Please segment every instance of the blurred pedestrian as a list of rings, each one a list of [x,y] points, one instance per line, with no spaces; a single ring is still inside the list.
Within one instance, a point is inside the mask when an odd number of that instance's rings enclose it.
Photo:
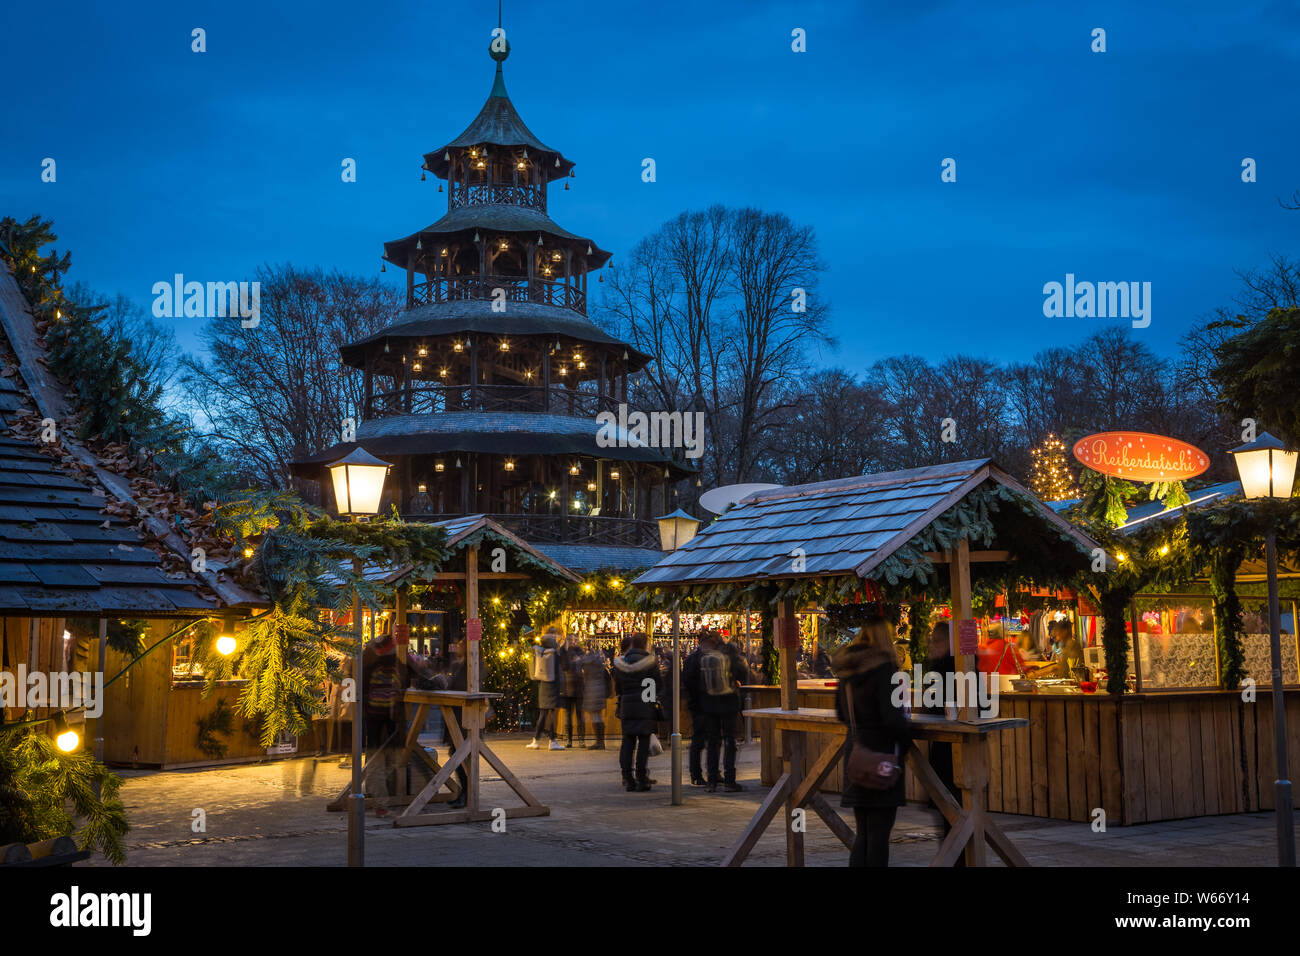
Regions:
[[[611,693],[612,682],[602,654],[593,641],[580,660],[582,683],[582,709],[589,718],[594,733],[595,741],[590,750],[605,750],[605,733],[604,710]]]
[[[707,771],[706,790],[715,793],[720,783],[726,792],[738,792],[744,788],[736,781],[736,740],[741,702],[740,685],[748,681],[748,669],[736,646],[722,640],[718,632],[710,630],[701,636],[701,652],[696,690],[700,700],[701,718],[705,727]],[[722,764],[721,773],[719,767],[720,756]]]
[[[570,634],[558,652],[559,682],[559,706],[565,715],[568,748],[574,747],[574,731],[577,724],[579,746],[585,747],[585,728],[583,720],[582,697],[582,659],[584,655],[577,642],[576,635]]]
[[[650,791],[651,785],[648,774],[648,761],[651,735],[655,730],[661,710],[660,695],[664,683],[657,656],[646,649],[647,637],[638,633],[630,638],[630,649],[614,660],[614,681],[619,700],[622,728],[622,745],[620,751],[620,767],[626,791]],[[633,758],[635,751],[635,777]]]
[[[691,721],[691,740],[688,759],[690,785],[703,788],[706,784],[702,768],[702,758],[707,741],[707,734],[701,707],[701,691],[699,687],[699,661],[704,649],[704,630],[695,633],[696,646],[685,659],[682,680],[682,692]]]
[[[530,676],[538,685],[538,700],[539,714],[534,736],[526,749],[539,749],[542,734],[546,732],[549,736],[549,750],[563,750],[565,746],[556,739],[556,711],[559,706],[560,678],[557,647],[559,632],[555,627],[548,627],[544,634],[539,647],[535,647]]]
[[[850,857],[850,866],[888,866],[889,837],[899,807],[905,803],[903,760],[912,736],[903,708],[892,705],[893,675],[900,669],[893,643],[893,629],[884,618],[867,621],[850,644],[837,653],[832,663],[840,681],[836,696],[836,712],[849,729],[841,806],[854,808],[857,835]],[[875,779],[864,783],[851,779],[850,770],[857,747],[865,748],[866,762],[879,771]]]

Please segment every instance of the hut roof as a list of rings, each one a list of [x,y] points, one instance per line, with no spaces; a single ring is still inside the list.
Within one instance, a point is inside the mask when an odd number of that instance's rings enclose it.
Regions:
[[[538,154],[538,159],[546,158],[542,168],[548,181],[567,176],[575,165],[557,151],[543,144],[522,121],[506,91],[501,63],[498,60],[493,85],[490,94],[477,116],[459,136],[424,156],[425,166],[440,178],[447,178],[449,163],[446,157],[447,151],[488,144],[509,147],[526,147]]]
[[[987,458],[769,490],[752,494],[700,531],[690,542],[670,554],[633,582],[640,585],[680,585],[854,575],[864,578],[940,516],[985,482],[1002,485],[1023,496],[1022,507],[1030,508],[1037,519],[1087,552],[1098,545],[1047,507]],[[803,552],[804,569],[796,573],[793,569],[796,548]]]
[[[468,299],[422,306],[404,312],[398,321],[364,338],[342,346],[340,353],[345,363],[357,368],[363,367],[367,347],[387,339],[418,339],[478,333],[502,336],[560,336],[588,344],[615,346],[628,351],[630,372],[638,371],[651,361],[651,357],[605,332],[589,320],[570,309],[533,302],[511,302],[505,312],[492,312],[490,301]]]
[[[70,418],[70,404],[60,385],[42,365],[44,350],[31,309],[7,265],[0,272],[0,445],[0,615],[59,616],[132,615],[158,617],[200,615],[238,599],[256,598],[228,584],[218,584],[213,574],[202,576],[188,573],[188,555],[168,554],[175,571],[163,567],[160,539],[175,532],[157,515],[143,519],[163,526],[147,538],[136,524],[119,519],[112,511],[134,512],[128,481],[112,473],[61,426]],[[35,440],[41,419],[48,417],[60,424],[58,443],[45,445]]]
[[[443,528],[447,535],[445,547],[454,555],[473,546],[498,545],[506,547],[515,560],[511,566],[523,564],[559,579],[574,581],[580,580],[580,576],[482,513],[424,522],[432,526]],[[412,576],[416,570],[412,564],[392,565],[381,563],[367,563],[363,569],[365,578],[390,585]],[[463,567],[452,558],[445,562],[448,571],[462,571]],[[325,576],[332,584],[343,579],[331,573]]]

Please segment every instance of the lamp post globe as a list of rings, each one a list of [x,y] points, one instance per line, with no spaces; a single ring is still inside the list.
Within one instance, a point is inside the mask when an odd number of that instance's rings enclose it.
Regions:
[[[340,515],[356,516],[377,514],[382,500],[384,481],[392,465],[376,457],[358,446],[346,456],[328,466],[331,476],[337,509]]]

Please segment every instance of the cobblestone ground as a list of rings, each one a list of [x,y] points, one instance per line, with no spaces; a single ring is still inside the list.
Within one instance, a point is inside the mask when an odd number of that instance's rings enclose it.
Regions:
[[[587,866],[718,865],[755,811],[765,792],[758,782],[758,743],[741,748],[738,773],[745,792],[709,794],[686,785],[684,806],[671,807],[668,754],[651,760],[651,775],[660,781],[650,793],[627,793],[620,787],[616,750],[526,751],[527,737],[495,738],[489,744],[552,812],[548,817],[508,820],[506,833],[492,833],[489,822],[399,829],[390,820],[367,814],[367,865]],[[123,797],[132,829],[128,837],[128,866],[325,866],[346,864],[346,818],[324,807],[347,783],[350,772],[334,758],[308,757],[188,771],[124,771]],[[1272,813],[1201,818],[1093,832],[1088,825],[999,814],[998,821],[1033,865],[1142,866],[1274,865],[1274,818]],[[891,865],[925,866],[938,846],[937,814],[911,805],[901,811],[893,833]],[[845,866],[848,851],[810,814],[805,854],[809,866]],[[779,827],[772,827],[750,856],[749,865],[784,865],[784,839]],[[482,785],[484,807],[517,805],[514,795],[486,765]],[[191,832],[194,809],[206,812],[206,833]]]

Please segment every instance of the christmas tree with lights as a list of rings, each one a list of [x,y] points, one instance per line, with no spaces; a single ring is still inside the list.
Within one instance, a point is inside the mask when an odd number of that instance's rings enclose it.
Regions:
[[[1057,501],[1073,499],[1080,496],[1067,462],[1066,447],[1055,434],[1049,434],[1039,446],[1031,450],[1030,489],[1043,501]]]

